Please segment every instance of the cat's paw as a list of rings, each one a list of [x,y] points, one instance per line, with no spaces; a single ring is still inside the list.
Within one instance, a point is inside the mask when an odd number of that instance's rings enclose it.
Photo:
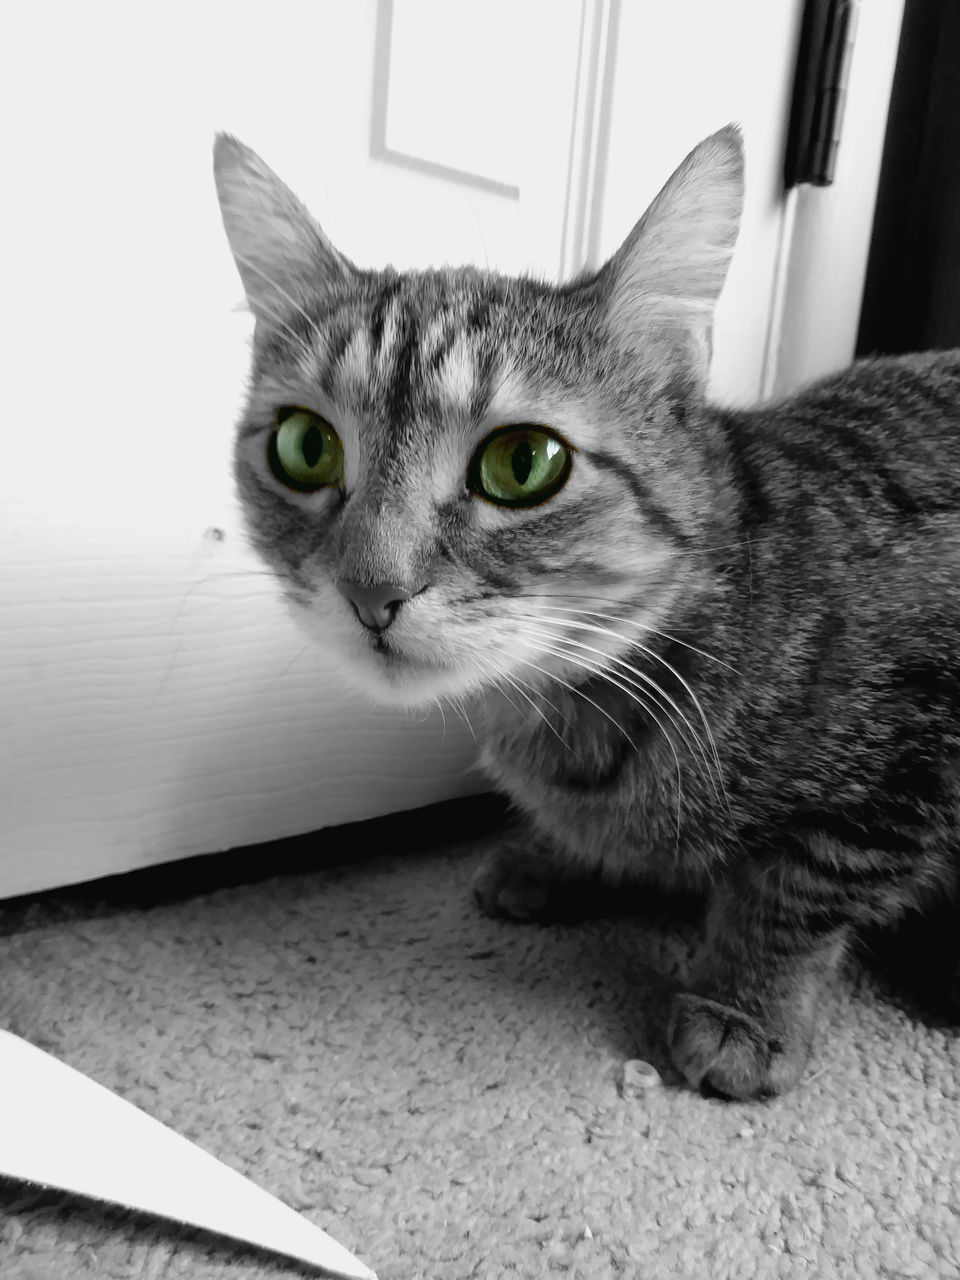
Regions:
[[[504,917],[518,921],[571,921],[582,917],[584,912],[571,885],[559,878],[546,859],[525,853],[507,844],[487,855],[474,875],[471,886],[474,898],[484,914],[494,917]]]
[[[809,1036],[766,1026],[756,1018],[730,1006],[690,993],[683,993],[674,997],[667,1033],[669,1050],[675,1065],[692,1086],[712,1095],[729,1099],[746,1100],[767,1097],[787,1091],[798,1082],[809,1058]]]

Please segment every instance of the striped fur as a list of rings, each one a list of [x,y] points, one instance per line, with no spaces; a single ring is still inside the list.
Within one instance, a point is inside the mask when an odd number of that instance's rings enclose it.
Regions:
[[[960,352],[864,362],[782,403],[736,414],[705,403],[710,321],[734,243],[742,183],[739,136],[728,128],[693,151],[619,252],[601,271],[563,287],[467,269],[418,272],[360,271],[335,251],[299,203],[252,152],[227,137],[218,142],[216,168],[224,219],[257,323],[250,397],[237,436],[236,475],[253,542],[283,584],[300,620],[357,688],[385,704],[415,708],[450,702],[475,721],[485,769],[516,805],[517,829],[475,882],[481,907],[522,916],[567,913],[587,881],[645,881],[708,892],[704,942],[666,1030],[675,1063],[691,1083],[727,1096],[751,1097],[788,1089],[804,1070],[813,1038],[818,993],[859,930],[893,923],[956,888],[960,795]],[[471,455],[496,426],[513,423],[548,424],[573,450],[569,481],[548,501],[525,509],[500,507],[465,487]],[[342,486],[313,493],[292,492],[269,472],[265,446],[278,406],[304,406],[336,426],[345,454]],[[366,630],[335,584],[392,582],[411,594],[383,634]]]

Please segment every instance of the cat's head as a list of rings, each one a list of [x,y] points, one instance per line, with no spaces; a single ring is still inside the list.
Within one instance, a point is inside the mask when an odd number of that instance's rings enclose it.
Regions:
[[[226,134],[215,141],[215,175],[226,230],[256,324],[251,387],[235,445],[235,473],[252,541],[278,576],[300,620],[329,654],[332,672],[379,702],[415,708],[494,686],[541,689],[556,676],[574,684],[629,649],[646,628],[664,627],[702,572],[697,552],[714,527],[723,460],[703,407],[713,314],[734,247],[742,202],[742,149],[738,131],[730,126],[702,142],[679,167],[616,254],[599,270],[562,287],[469,268],[408,272],[359,269],[336,250],[301,203],[254,152]]]

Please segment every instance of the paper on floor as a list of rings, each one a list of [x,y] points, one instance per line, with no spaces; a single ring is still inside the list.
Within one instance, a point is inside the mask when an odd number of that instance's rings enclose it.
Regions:
[[[37,1184],[55,1187],[216,1232],[310,1264],[351,1280],[376,1280],[373,1273],[331,1237],[288,1206],[183,1137],[71,1067],[9,1032],[0,1031],[0,1174]]]

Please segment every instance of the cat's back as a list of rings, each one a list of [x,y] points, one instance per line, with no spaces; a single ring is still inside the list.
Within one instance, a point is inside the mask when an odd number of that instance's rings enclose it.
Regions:
[[[839,627],[847,635],[847,658],[866,671],[883,653],[923,635],[939,661],[956,669],[960,651],[960,350],[867,359],[782,401],[727,417],[728,436],[738,467],[742,518],[750,552],[746,578],[755,621],[781,644],[798,637],[804,625],[833,636]]]
[[[778,403],[727,418],[728,435],[738,466],[741,519],[747,553],[735,593],[745,638],[738,662],[752,690],[762,690],[776,713],[752,723],[751,736],[772,739],[786,725],[780,744],[783,773],[813,785],[805,763],[832,751],[830,770],[840,771],[848,759],[863,773],[862,735],[872,734],[874,764],[899,741],[921,745],[929,760],[957,759],[956,725],[960,722],[960,350],[863,361]],[[797,724],[806,724],[812,736],[797,733]]]
[[[811,439],[829,440],[830,433],[854,433],[891,444],[929,439],[957,445],[957,426],[960,421],[960,348],[950,350],[917,352],[905,355],[872,357],[860,360],[841,372],[824,378],[770,409],[781,423],[794,423],[792,434],[808,432]]]
[[[754,479],[756,501],[772,512],[802,503],[809,508],[833,511],[847,528],[895,528],[952,515],[960,518],[960,349],[861,360],[843,372],[821,380],[793,396],[748,413],[732,415],[728,421],[732,443]]]

